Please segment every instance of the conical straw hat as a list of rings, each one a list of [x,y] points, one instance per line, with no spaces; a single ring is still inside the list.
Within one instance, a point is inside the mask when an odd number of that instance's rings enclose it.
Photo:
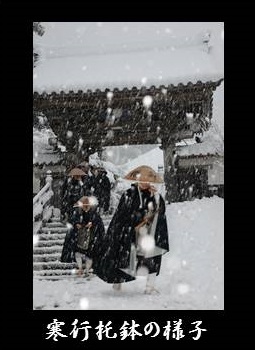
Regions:
[[[164,182],[162,178],[150,167],[145,165],[142,165],[129,172],[123,179],[130,180],[137,182],[143,182],[158,183],[162,183]]]
[[[84,196],[80,198],[74,205],[74,207],[80,207],[80,208],[84,207],[89,206],[93,207],[98,205],[98,202],[96,197],[92,196]]]
[[[74,205],[74,207],[78,207],[89,206],[90,204],[89,198],[88,196],[84,196],[80,198]]]
[[[68,176],[81,176],[86,175],[81,169],[77,168],[73,168],[68,174]]]

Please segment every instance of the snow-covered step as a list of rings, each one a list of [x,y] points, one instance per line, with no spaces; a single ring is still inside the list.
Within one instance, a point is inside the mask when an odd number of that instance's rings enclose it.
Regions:
[[[45,254],[61,253],[63,248],[62,245],[52,245],[54,246],[42,247],[37,247],[39,246],[34,247],[33,252],[34,255]]]
[[[39,239],[55,239],[59,237],[64,238],[66,234],[68,231],[68,229],[64,227],[65,228],[54,228],[54,231],[52,228],[48,228],[44,227],[45,228],[42,228],[38,234],[39,235]],[[105,230],[107,230],[109,225],[105,225],[104,223]]]
[[[59,239],[55,240],[39,240],[35,247],[33,248],[38,247],[38,248],[41,247],[45,247],[60,246],[62,247],[64,243],[64,239]]]
[[[69,231],[69,227],[68,229],[65,225],[65,227],[42,227],[40,231],[40,232],[45,233],[65,233]]]
[[[44,280],[52,281],[65,280],[65,279],[68,280],[77,278],[77,276],[73,275],[68,275],[62,274],[60,275],[46,275],[48,276],[44,275],[45,276],[38,275],[34,275],[33,277],[34,279],[43,281]],[[86,281],[84,278],[83,281]]]
[[[67,275],[65,276],[75,275],[75,273],[77,268],[76,264],[75,266],[71,266],[73,267],[69,269],[64,269],[46,270],[36,271],[34,272],[34,276],[39,276],[43,277],[52,276],[57,276],[62,275],[60,276]]]
[[[50,227],[48,228],[57,227],[65,227],[67,226],[60,222],[49,222],[45,224],[45,227]]]
[[[33,278],[39,280],[43,281],[44,280],[52,281],[65,280],[75,279],[79,277],[78,276],[65,274],[61,274],[61,275],[47,275],[42,276],[34,275]],[[87,280],[85,279],[81,280],[85,282]]]
[[[55,269],[57,270],[50,270],[34,271],[33,273],[33,277],[38,277],[43,279],[47,278],[46,279],[52,276],[55,277],[62,277],[66,276],[69,277],[73,276],[76,277],[77,275],[78,267],[76,266],[71,269],[65,270]]]
[[[36,262],[48,262],[57,261],[55,262],[59,261],[61,254],[59,253],[53,253],[49,254],[33,254],[33,261]]]
[[[33,278],[39,280],[43,281],[44,280],[53,281],[64,280],[68,280],[68,281],[72,280],[76,280],[80,282],[84,282],[84,284],[87,280],[87,279],[79,277],[78,275],[74,274],[66,274],[62,273],[64,274],[48,275],[34,275]]]
[[[64,239],[66,235],[66,233],[42,233],[37,236],[39,236],[39,240],[51,240]]]
[[[77,263],[64,263],[60,262],[61,253],[63,248],[64,242],[66,235],[70,229],[68,226],[60,221],[60,217],[54,217],[51,218],[49,222],[45,223],[38,233],[39,242],[34,246],[33,253],[33,264],[34,278],[38,278],[43,279],[47,278],[56,280],[64,277],[69,278],[74,274],[77,267]],[[106,231],[113,216],[103,216],[102,218],[104,225]]]
[[[67,274],[49,275],[33,275],[34,279],[41,280],[48,280],[52,281],[65,280],[69,281],[71,280],[76,281],[79,283],[87,283],[91,278],[97,276],[92,274],[89,279],[83,276],[82,277],[77,275],[76,273],[73,274]]]
[[[33,263],[33,267],[34,271],[45,270],[58,270],[56,269],[65,270],[72,269],[77,267],[77,264],[75,263],[63,263],[59,261],[51,261],[49,262],[35,262]]]

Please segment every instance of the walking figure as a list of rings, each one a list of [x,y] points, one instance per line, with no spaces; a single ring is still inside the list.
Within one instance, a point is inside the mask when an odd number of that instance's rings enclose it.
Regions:
[[[117,208],[110,223],[106,234],[101,245],[100,257],[96,272],[97,276],[108,283],[112,283],[115,290],[120,290],[122,283],[135,280],[141,271],[146,272],[147,276],[145,292],[149,294],[157,291],[154,285],[156,276],[159,275],[161,265],[162,255],[169,251],[167,222],[165,214],[165,203],[163,197],[157,191],[156,184],[164,182],[153,169],[147,166],[140,166],[126,175],[124,179],[133,181],[131,186],[121,197]]]
[[[79,276],[92,276],[93,264],[98,260],[98,253],[101,243],[103,235],[104,237],[105,231],[104,226],[101,218],[96,209],[97,201],[95,197],[91,196],[83,196],[74,204],[74,211],[71,219],[71,223],[73,227],[67,234],[65,240],[62,252],[61,259],[62,262],[76,262],[78,267],[77,272]],[[85,272],[83,269],[83,262],[85,259]]]

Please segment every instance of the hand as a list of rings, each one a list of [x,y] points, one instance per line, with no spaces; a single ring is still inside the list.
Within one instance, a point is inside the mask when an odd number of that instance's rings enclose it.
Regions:
[[[79,230],[82,226],[81,224],[76,224],[76,226]]]
[[[91,228],[92,226],[92,222],[89,222],[86,226],[87,228]]]
[[[149,190],[151,194],[152,195],[153,195],[157,192],[157,188],[155,186],[151,185],[150,186]]]

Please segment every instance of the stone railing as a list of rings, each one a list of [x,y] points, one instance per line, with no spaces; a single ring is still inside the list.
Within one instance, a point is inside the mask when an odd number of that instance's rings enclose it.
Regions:
[[[39,191],[33,199],[33,234],[36,234],[40,229],[44,221],[48,221],[52,215],[53,207],[50,203],[51,198],[54,194],[52,190],[52,173],[49,169],[47,172],[46,179],[46,183],[44,187]]]

